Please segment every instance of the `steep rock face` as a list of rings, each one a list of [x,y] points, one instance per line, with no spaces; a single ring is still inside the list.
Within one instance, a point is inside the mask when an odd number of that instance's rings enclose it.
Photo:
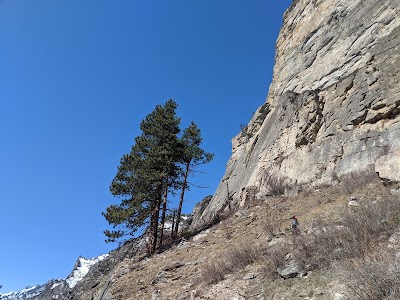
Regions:
[[[400,115],[400,0],[295,0],[284,16],[284,23],[276,44],[276,54],[273,79],[266,103],[257,110],[249,124],[232,142],[233,146],[232,155],[227,164],[227,170],[212,200],[202,214],[194,217],[193,228],[214,217],[226,208],[243,204],[255,190],[268,193],[269,183],[277,181],[287,186],[286,193],[295,192],[304,184],[316,185],[337,182],[345,175],[352,172],[377,172],[383,179],[400,182],[399,168]]]

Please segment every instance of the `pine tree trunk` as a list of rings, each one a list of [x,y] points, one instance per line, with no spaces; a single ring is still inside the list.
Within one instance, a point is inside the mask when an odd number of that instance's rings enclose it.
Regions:
[[[160,239],[159,248],[162,248],[163,239],[165,222],[167,206],[168,188],[168,178],[166,178],[166,184],[164,192],[163,203],[162,212],[161,225]]]
[[[180,197],[179,207],[178,207],[176,223],[175,228],[175,236],[179,235],[178,234],[179,227],[181,216],[181,214],[183,203],[185,192],[187,185],[187,180],[189,173],[190,166],[190,162],[189,161],[186,165],[186,169],[185,171],[184,178],[182,186],[182,189]]]
[[[153,253],[153,246],[155,238],[154,235],[155,232],[154,229],[156,225],[155,222],[155,208],[156,204],[154,202],[151,206],[150,223],[150,225],[148,229],[148,233],[147,250],[148,255],[150,255],[150,257]]]
[[[176,215],[176,211],[174,209],[173,214],[172,221],[171,234],[171,238],[174,239],[175,237],[175,229],[176,223],[175,219]]]
[[[160,185],[157,188],[157,198],[155,201],[153,209],[151,219],[152,217],[153,228],[149,230],[151,230],[152,231],[151,240],[149,241],[151,246],[150,249],[150,253],[148,254],[152,255],[155,253],[157,245],[158,233],[158,227],[159,215],[160,207],[162,200],[162,184],[158,184]]]

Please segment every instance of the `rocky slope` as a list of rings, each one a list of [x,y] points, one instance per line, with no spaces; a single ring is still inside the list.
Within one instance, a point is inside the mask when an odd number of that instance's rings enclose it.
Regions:
[[[276,55],[273,79],[266,103],[259,108],[246,128],[233,139],[232,155],[227,164],[226,172],[212,200],[201,215],[195,216],[194,227],[209,221],[224,209],[242,205],[255,191],[265,195],[270,193],[271,185],[280,182],[286,189],[286,194],[295,194],[305,185],[337,184],[347,173],[364,171],[377,172],[383,179],[394,182],[400,182],[400,0],[296,0],[284,15],[284,23],[276,44]]]
[[[228,299],[291,300],[301,299],[328,300],[349,300],[347,288],[348,275],[343,276],[339,273],[348,263],[347,258],[358,259],[357,244],[350,235],[350,244],[346,244],[344,228],[363,215],[363,209],[370,207],[383,207],[383,215],[375,216],[375,210],[366,210],[369,219],[374,222],[389,213],[396,215],[400,214],[400,189],[385,188],[380,181],[375,179],[372,183],[360,186],[360,180],[325,189],[315,190],[292,197],[270,197],[265,201],[257,197],[247,206],[232,212],[217,224],[197,234],[187,237],[168,249],[149,258],[145,257],[143,243],[138,240],[130,241],[110,254],[107,258],[92,266],[88,274],[72,288],[58,294],[42,293],[40,297],[31,299],[110,300],[224,300]],[[387,249],[390,245],[392,252],[384,254],[394,261],[400,252],[400,231],[399,222],[390,226],[380,226],[378,248]],[[341,232],[331,244],[336,248],[330,251],[312,239],[316,232],[328,232],[326,223],[320,220],[336,220],[331,224]],[[302,234],[297,244],[288,230],[289,218],[292,214],[297,214],[301,223]],[[301,260],[300,252],[296,254],[296,249],[302,249],[305,262]],[[327,239],[331,240],[332,236],[323,234],[320,238]],[[398,272],[400,265],[387,268]],[[336,267],[327,266],[327,262],[333,262]],[[356,232],[353,227],[348,227],[350,233]],[[385,209],[388,203],[397,204]],[[342,212],[347,213],[342,223]],[[400,285],[400,275],[395,283]],[[321,248],[311,248],[316,245]]]

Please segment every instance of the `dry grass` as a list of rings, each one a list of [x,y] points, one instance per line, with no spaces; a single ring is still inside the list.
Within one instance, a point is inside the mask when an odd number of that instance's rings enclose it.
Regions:
[[[339,266],[338,267],[338,273],[343,282],[347,287],[347,292],[351,299],[368,300],[396,300],[400,299],[400,262],[396,259],[395,254],[383,248],[373,253],[360,258],[349,260]]]
[[[308,222],[308,226],[312,228],[307,234],[303,234],[292,239],[292,243],[288,241],[266,248],[256,250],[247,245],[232,249],[204,267],[201,277],[201,281],[208,284],[216,283],[224,279],[227,274],[233,273],[257,261],[263,264],[263,275],[267,278],[273,279],[277,277],[277,268],[285,264],[285,255],[290,252],[294,255],[295,260],[313,270],[326,270],[336,263],[366,256],[380,246],[385,244],[390,236],[400,225],[400,200],[376,190],[380,185],[368,187],[363,187],[364,196],[370,194],[369,200],[361,201],[361,206],[354,210],[347,208],[347,202],[341,194],[329,196],[334,198],[338,197],[343,206],[338,207],[339,203],[334,204],[329,201],[319,202],[317,197],[312,198],[312,202],[316,201],[322,207],[330,207],[334,208],[335,217],[329,218],[329,213]],[[282,234],[281,227],[285,220],[278,206],[282,203],[267,203],[262,206],[261,225],[265,233],[274,236]],[[380,200],[376,200],[372,191],[383,196]],[[320,207],[313,207],[314,213],[319,211]],[[289,207],[293,213],[293,207]]]
[[[400,202],[396,199],[388,199],[373,202],[363,205],[353,212],[346,210],[341,213],[342,218],[338,221],[317,219],[313,233],[306,236],[301,236],[297,238],[294,246],[295,255],[297,259],[306,264],[311,264],[315,269],[328,268],[334,261],[357,257],[362,257],[371,252],[389,237],[399,225],[400,207]]]
[[[368,183],[380,181],[380,179],[373,169],[365,169],[367,170],[351,172],[344,175],[339,178],[338,178],[342,192],[346,194],[350,194],[361,187],[366,186]]]
[[[200,299],[233,299],[222,293],[236,288],[250,297],[246,299],[256,299],[254,295],[265,290],[265,299],[300,299],[297,292],[320,287],[327,293],[316,298],[323,300],[330,299],[328,283],[336,281],[342,277],[345,283],[349,284],[350,299],[374,299],[369,292],[364,298],[355,295],[367,289],[362,284],[369,284],[372,290],[377,290],[387,282],[400,286],[393,278],[381,271],[372,271],[364,257],[381,246],[385,248],[388,237],[400,225],[400,211],[399,207],[382,184],[369,186],[359,185],[352,195],[358,199],[361,206],[353,212],[347,206],[349,195],[342,193],[339,185],[331,188],[310,191],[292,198],[273,197],[267,203],[255,201],[254,205],[240,211],[236,216],[233,210],[221,212],[214,222],[204,227],[210,230],[206,236],[196,241],[192,241],[191,237],[200,232],[188,234],[180,246],[174,246],[162,254],[143,261],[137,267],[133,268],[111,288],[116,299],[150,299],[154,289],[162,291],[162,299],[189,299],[187,293],[195,289],[202,292]],[[276,270],[285,263],[285,255],[291,251],[294,259],[305,265],[312,265],[313,271],[309,277],[301,280],[275,280],[279,275]],[[277,244],[268,247],[267,238],[291,223],[286,219],[292,215],[298,215],[303,233],[295,240],[295,245],[290,243],[291,236],[280,232],[276,238]],[[164,279],[150,285],[164,267],[174,261],[184,262],[185,266],[167,274]],[[349,272],[340,277],[333,274],[332,265],[345,265],[344,271]],[[252,280],[242,280],[244,272],[251,272],[258,276]],[[369,282],[367,278],[371,271],[378,275]],[[359,275],[351,268],[352,264],[361,271]],[[390,266],[391,257],[383,266]],[[256,248],[252,247],[255,242],[261,245]],[[395,299],[386,296],[380,299]],[[355,290],[358,284],[361,291]],[[373,203],[379,196],[381,200]],[[362,270],[363,264],[368,269]],[[354,281],[349,281],[352,276]],[[373,267],[378,270],[378,266]]]
[[[216,283],[223,280],[224,279],[227,272],[226,267],[226,265],[222,262],[224,261],[216,261],[218,262],[214,262],[206,263],[202,270],[199,280],[199,281],[204,283],[208,285]]]
[[[388,242],[389,236],[397,230],[400,224],[400,200],[385,194],[381,190],[376,192],[385,196],[379,200],[372,201],[374,193],[369,200],[361,201],[361,206],[354,210],[344,207],[345,201],[341,207],[335,207],[335,216],[326,214],[316,218],[308,224],[309,232],[292,238],[292,243],[281,243],[265,249],[263,259],[265,276],[269,278],[277,278],[276,269],[284,264],[285,255],[290,252],[294,255],[295,260],[313,270],[325,270],[331,267],[333,263],[365,256]],[[282,221],[275,223],[269,207],[263,217],[264,226],[268,233],[273,232]],[[334,204],[326,202],[322,207],[329,207]],[[366,194],[370,193],[369,189],[373,187],[363,189]],[[320,209],[314,208],[314,213]]]
[[[213,284],[223,280],[226,275],[234,272],[256,262],[261,255],[262,251],[260,248],[253,245],[243,244],[239,246],[235,246],[231,249],[226,252],[223,256],[213,261],[206,264],[205,265],[200,276],[200,282],[208,284]]]

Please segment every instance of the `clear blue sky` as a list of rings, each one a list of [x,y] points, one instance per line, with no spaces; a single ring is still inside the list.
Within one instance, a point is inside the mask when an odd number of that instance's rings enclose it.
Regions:
[[[209,187],[188,193],[184,211],[189,214],[194,204],[209,194],[213,194],[225,171],[225,166],[231,152],[231,138],[239,132],[240,125],[248,122],[254,112],[265,100],[272,75],[275,41],[282,23],[283,12],[290,6],[291,0],[270,1],[262,0],[179,0],[114,1],[90,0],[0,0],[0,275],[1,292],[21,289],[29,285],[42,284],[53,278],[66,278],[79,255],[90,258],[106,253],[118,245],[104,243],[103,230],[109,228],[101,213],[106,207],[115,202],[109,191],[109,186],[116,172],[121,156],[129,151],[136,136],[140,134],[139,123],[156,106],[171,98],[179,103],[178,113],[184,126],[193,120],[201,127],[205,150],[215,153],[214,161],[202,169],[206,173],[194,179],[196,184]]]

